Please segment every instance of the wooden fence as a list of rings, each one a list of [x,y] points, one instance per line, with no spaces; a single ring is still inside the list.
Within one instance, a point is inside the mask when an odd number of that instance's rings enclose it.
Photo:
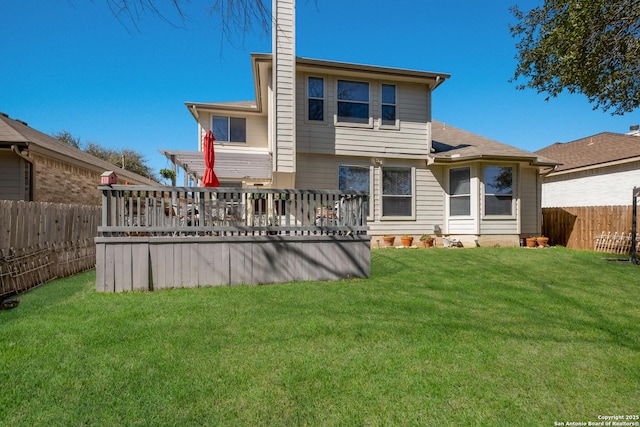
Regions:
[[[594,248],[595,251],[619,254],[630,254],[630,250],[632,245],[632,234],[605,233],[603,232],[596,237]],[[640,252],[640,235],[636,234],[636,252]]]
[[[561,208],[542,208],[543,219],[542,230],[543,235],[549,237],[549,244],[565,246],[572,249],[593,250],[599,235],[607,233],[614,233],[627,235],[631,232],[632,212],[632,206],[567,207]]]
[[[0,299],[5,296],[19,293],[58,277],[64,277],[93,268],[95,264],[95,245],[94,241],[101,219],[101,211],[99,206],[71,205],[48,203],[0,200]]]

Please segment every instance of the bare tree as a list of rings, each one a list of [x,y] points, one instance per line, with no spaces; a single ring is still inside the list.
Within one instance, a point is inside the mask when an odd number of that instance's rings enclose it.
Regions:
[[[271,26],[271,13],[268,7],[268,0],[209,0],[208,10],[210,16],[215,16],[219,18],[223,36],[231,43],[238,35],[243,41],[245,33],[257,29],[268,35]],[[185,9],[185,0],[171,0],[165,4],[157,0],[106,0],[110,10],[117,19],[126,27],[132,25],[137,29],[140,18],[146,14],[154,15],[172,26],[183,27],[190,18]]]

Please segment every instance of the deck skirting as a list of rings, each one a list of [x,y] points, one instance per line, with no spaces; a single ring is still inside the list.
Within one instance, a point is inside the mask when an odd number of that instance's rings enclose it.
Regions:
[[[218,286],[247,284],[251,285],[300,281],[312,281],[335,280],[346,278],[365,278],[370,276],[370,237],[366,235],[321,235],[279,236],[195,236],[147,237],[143,236],[121,237],[96,237],[96,289],[100,292],[148,291],[169,288]]]

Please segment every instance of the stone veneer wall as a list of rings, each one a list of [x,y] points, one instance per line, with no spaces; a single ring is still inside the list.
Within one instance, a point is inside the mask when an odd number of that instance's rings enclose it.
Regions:
[[[42,202],[67,203],[90,205],[98,205],[102,204],[101,193],[97,188],[100,183],[100,173],[36,153],[31,153],[31,157],[34,161],[34,168],[35,176],[34,201]]]

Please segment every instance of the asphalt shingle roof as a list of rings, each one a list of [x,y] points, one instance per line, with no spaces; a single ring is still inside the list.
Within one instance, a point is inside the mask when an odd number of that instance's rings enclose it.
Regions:
[[[627,159],[640,156],[640,137],[631,135],[606,132],[598,134],[577,140],[565,143],[556,143],[535,152],[541,155],[550,157],[557,160],[563,164],[555,170],[560,171],[597,165],[615,161]]]
[[[432,156],[437,160],[445,161],[450,160],[461,161],[466,159],[489,158],[509,158],[530,159],[538,164],[549,165],[553,165],[559,163],[545,156],[520,149],[452,126],[436,120],[432,120],[432,146],[435,151]]]

